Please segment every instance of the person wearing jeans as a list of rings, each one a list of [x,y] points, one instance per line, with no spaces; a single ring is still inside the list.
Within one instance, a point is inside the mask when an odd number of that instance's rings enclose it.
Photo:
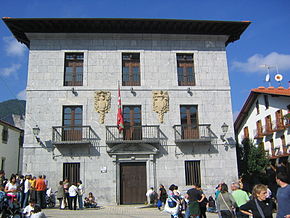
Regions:
[[[77,183],[78,189],[78,193],[77,197],[78,199],[79,209],[81,209],[82,211],[83,207],[83,201],[84,187],[81,180]]]
[[[27,206],[30,193],[30,191],[31,185],[29,181],[30,179],[30,175],[28,175],[25,177],[24,186],[24,196],[23,203],[22,207],[25,208]]]

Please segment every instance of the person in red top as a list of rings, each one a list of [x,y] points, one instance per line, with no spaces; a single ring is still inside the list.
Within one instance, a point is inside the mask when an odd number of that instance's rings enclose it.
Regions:
[[[36,183],[35,187],[37,195],[37,203],[42,209],[46,207],[45,202],[45,196],[46,186],[45,181],[42,177],[42,176],[41,174],[37,180],[36,178]]]

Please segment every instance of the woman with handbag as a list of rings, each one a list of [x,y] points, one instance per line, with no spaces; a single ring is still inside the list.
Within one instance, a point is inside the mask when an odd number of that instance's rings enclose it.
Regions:
[[[218,211],[219,211],[222,218],[229,218],[236,217],[235,215],[234,208],[238,207],[233,197],[228,191],[228,186],[224,183],[222,184],[221,185],[221,191],[217,199]]]
[[[254,199],[252,199],[245,204],[240,207],[240,211],[245,214],[252,216],[254,217],[252,218],[273,218],[272,214],[274,208],[275,210],[276,206],[272,199],[267,198],[267,186],[266,186],[262,184],[259,184],[254,186],[252,195]]]

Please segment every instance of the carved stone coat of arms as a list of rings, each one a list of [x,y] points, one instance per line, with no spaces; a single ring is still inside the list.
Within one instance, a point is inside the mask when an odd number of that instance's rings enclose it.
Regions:
[[[111,94],[110,92],[102,91],[96,91],[95,94],[95,109],[99,114],[99,121],[102,125],[104,123],[105,115],[105,113],[108,113],[110,109],[111,105]]]
[[[153,91],[153,111],[159,114],[159,119],[160,123],[163,123],[164,121],[164,114],[169,111],[169,96],[167,91]]]

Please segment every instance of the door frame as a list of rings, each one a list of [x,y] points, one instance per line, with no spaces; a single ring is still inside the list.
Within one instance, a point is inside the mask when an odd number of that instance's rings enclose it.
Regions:
[[[152,154],[140,155],[132,154],[134,155],[112,155],[113,161],[115,166],[116,166],[115,170],[116,186],[116,204],[120,205],[121,201],[121,189],[120,191],[121,185],[121,174],[120,176],[121,170],[120,171],[121,165],[121,163],[143,162],[147,163],[146,164],[146,186],[147,184],[146,190],[150,187],[158,188],[157,187],[156,166],[156,162],[154,156],[156,155]],[[144,195],[146,194],[145,192]]]

